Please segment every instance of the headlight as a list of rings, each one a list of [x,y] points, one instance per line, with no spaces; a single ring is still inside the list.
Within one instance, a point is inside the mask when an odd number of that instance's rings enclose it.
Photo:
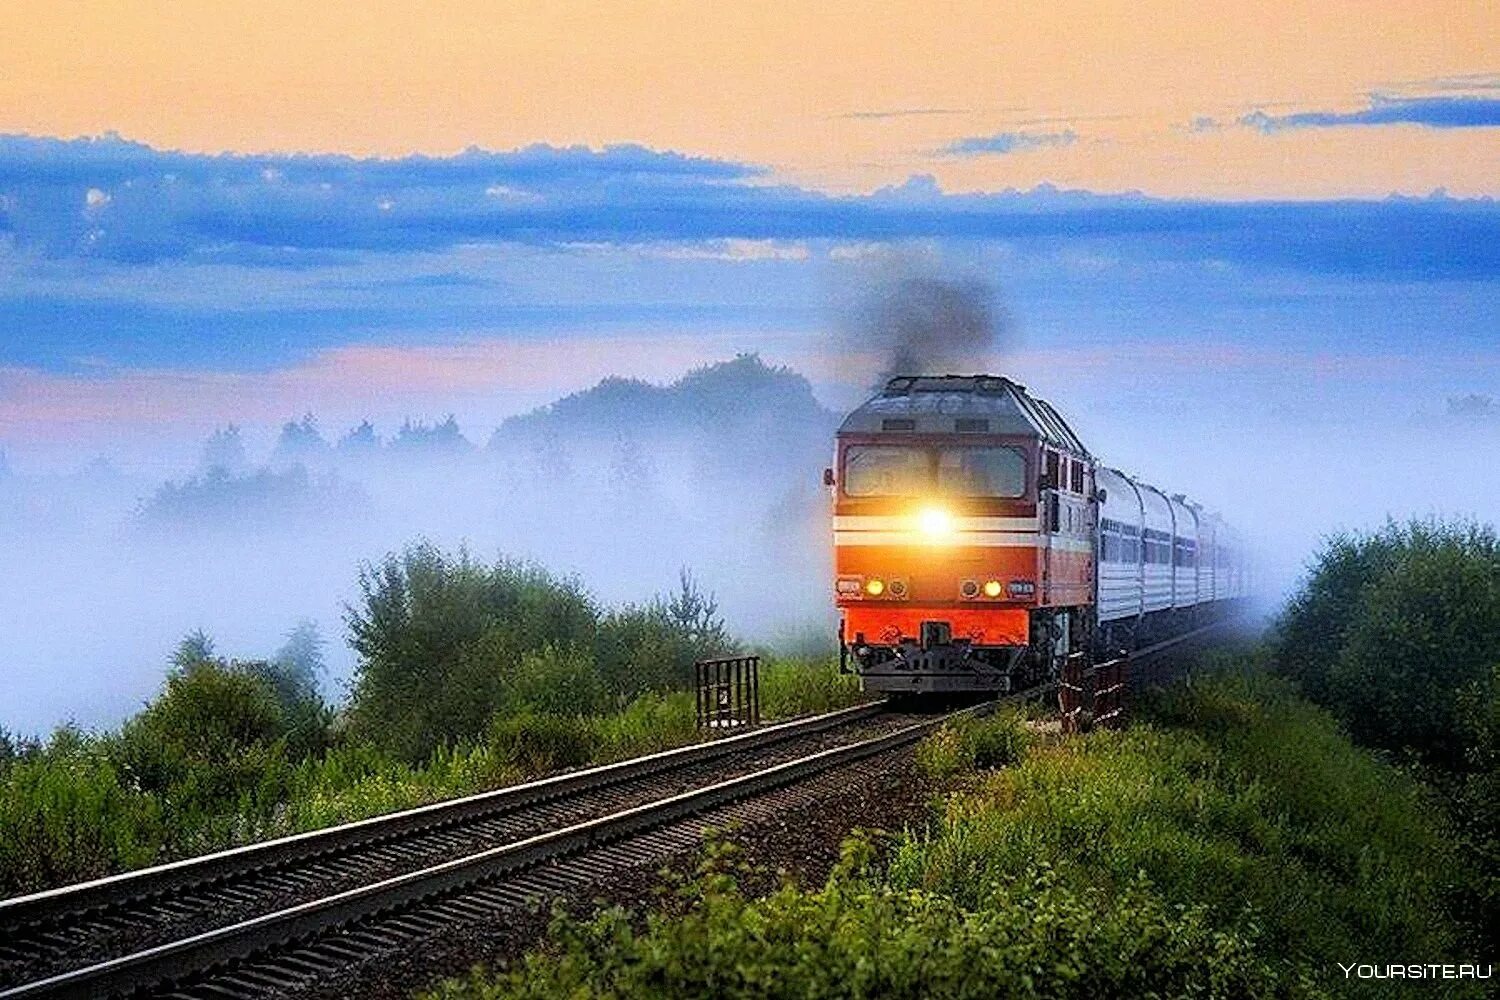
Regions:
[[[953,517],[948,511],[941,508],[928,508],[921,511],[917,516],[917,525],[919,530],[929,541],[938,542],[943,542],[951,540],[955,533],[955,526]]]
[[[997,598],[1002,595],[1003,587],[999,580],[989,580],[984,583],[983,587],[983,591],[986,597],[993,598]]]
[[[873,597],[877,597],[884,593],[885,589],[885,584],[880,578],[871,578],[865,582],[865,590],[867,594]]]

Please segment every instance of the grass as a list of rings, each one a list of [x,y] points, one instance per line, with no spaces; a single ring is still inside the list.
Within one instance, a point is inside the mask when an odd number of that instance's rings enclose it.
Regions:
[[[1299,698],[1287,684],[1254,672],[1176,688],[1142,711],[1130,729],[1044,743],[1028,740],[1017,717],[1004,715],[946,726],[918,751],[925,770],[949,782],[928,827],[901,835],[882,865],[866,840],[847,843],[845,860],[824,885],[808,890],[788,885],[761,899],[746,898],[711,850],[706,869],[664,907],[639,920],[615,910],[581,921],[560,915],[545,946],[512,967],[443,983],[433,998],[738,996],[1317,997],[1347,991],[1338,962],[1473,962],[1483,939],[1453,914],[1451,889],[1467,878],[1428,790],[1411,777],[1351,743],[1330,716]],[[1381,995],[1390,982],[1355,985],[1361,995]]]

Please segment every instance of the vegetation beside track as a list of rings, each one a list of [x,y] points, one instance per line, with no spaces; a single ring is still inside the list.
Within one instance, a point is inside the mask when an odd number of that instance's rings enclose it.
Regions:
[[[1418,522],[1329,540],[1264,646],[1216,655],[1193,679],[1141,704],[1131,728],[1065,739],[1030,736],[1015,715],[949,726],[919,748],[918,761],[950,786],[926,827],[888,840],[854,839],[826,885],[749,898],[717,848],[694,880],[643,921],[614,910],[583,921],[559,915],[547,944],[515,966],[444,983],[432,996],[444,1000],[555,996],[993,997],[1407,995],[1415,985],[1445,996],[1485,995],[1472,980],[1348,979],[1341,966],[1488,963],[1496,921],[1500,722],[1500,543],[1487,526]]]
[[[555,578],[535,566],[505,561],[489,565],[419,544],[365,572],[362,601],[349,612],[351,639],[362,659],[347,705],[328,706],[318,694],[319,638],[303,629],[270,661],[241,661],[220,657],[202,634],[189,635],[177,651],[160,695],[117,730],[99,733],[64,726],[45,741],[0,737],[0,897],[500,787],[563,768],[609,762],[691,742],[697,738],[690,684],[693,659],[736,649],[713,603],[686,574],[677,594],[622,608],[602,608],[575,580]],[[857,686],[828,660],[771,657],[762,666],[762,706],[767,719],[833,709],[858,700]]]
[[[809,890],[788,886],[760,899],[746,897],[722,848],[711,850],[704,869],[642,923],[616,910],[582,921],[559,915],[547,945],[511,969],[446,983],[435,997],[650,996],[1320,996],[1343,990],[1339,961],[1472,961],[1466,929],[1450,914],[1451,890],[1464,875],[1424,786],[1343,737],[1334,719],[1259,670],[1263,655],[1246,653],[1218,663],[1230,672],[1164,694],[1132,728],[1065,740],[1031,735],[1015,715],[962,723],[935,734],[918,752],[923,766],[950,784],[928,827],[892,839],[853,839],[826,885]]]

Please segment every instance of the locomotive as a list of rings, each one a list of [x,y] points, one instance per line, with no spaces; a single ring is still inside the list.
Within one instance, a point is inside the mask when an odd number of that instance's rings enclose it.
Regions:
[[[892,377],[881,392],[849,414],[837,432],[835,463],[823,476],[834,497],[835,598],[840,615],[841,668],[859,674],[865,689],[892,693],[997,692],[1020,690],[1057,675],[1064,658],[1077,651],[1103,658],[1165,640],[1223,618],[1248,593],[1243,551],[1229,527],[1199,505],[1099,464],[1054,407],[1007,378],[990,375]]]

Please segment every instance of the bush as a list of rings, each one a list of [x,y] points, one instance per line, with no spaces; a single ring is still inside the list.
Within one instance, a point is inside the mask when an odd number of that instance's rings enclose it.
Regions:
[[[592,760],[594,751],[594,728],[586,717],[526,714],[518,716],[498,718],[491,730],[490,741],[499,759],[529,775],[538,775],[561,769],[580,766]]]
[[[152,797],[126,787],[99,740],[70,728],[56,732],[45,748],[36,747],[0,772],[0,884],[0,896],[24,893],[151,863],[158,858],[166,834],[160,807]]]
[[[1500,543],[1491,527],[1414,522],[1404,525],[1391,524],[1374,534],[1341,536],[1330,540],[1317,558],[1308,579],[1280,619],[1276,659],[1279,670],[1297,681],[1313,700],[1335,712],[1359,742],[1412,756],[1445,769],[1464,769],[1475,738],[1463,708],[1481,715],[1500,693],[1495,684],[1495,668],[1500,661]]]
[[[451,557],[424,543],[361,571],[361,603],[346,614],[352,644],[359,656],[351,709],[354,734],[416,765],[444,743],[482,739],[495,713],[591,713],[622,706],[643,693],[690,686],[693,660],[733,649],[713,601],[684,571],[677,594],[645,604],[603,613],[574,580],[557,579],[536,566],[508,561],[485,567],[461,552]]]
[[[839,673],[835,661],[812,659],[780,659],[768,657],[763,659],[760,675],[760,695],[762,716],[766,719],[781,719],[803,714],[821,713],[851,706],[865,699],[855,675]]]

